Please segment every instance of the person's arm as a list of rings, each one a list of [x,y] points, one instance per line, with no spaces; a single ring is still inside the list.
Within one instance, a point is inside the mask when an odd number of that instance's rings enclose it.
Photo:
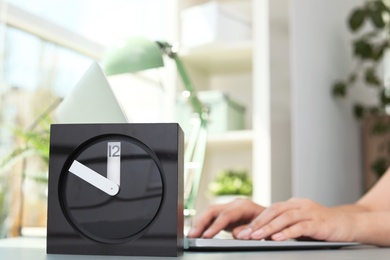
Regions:
[[[361,212],[353,214],[353,232],[352,241],[360,242],[366,244],[381,246],[390,247],[390,221],[389,223],[390,215],[390,211],[370,211],[368,212]]]
[[[355,204],[351,205],[341,206],[340,209],[357,212],[354,216],[355,229],[354,230],[353,240],[364,243],[382,246],[390,246],[390,192],[390,167],[379,181],[359,200]]]
[[[389,204],[390,198],[390,167],[386,172],[377,182],[361,199],[357,201],[357,205],[364,207],[371,211],[390,211],[390,202]]]
[[[371,210],[367,207],[366,206],[357,204],[358,203],[354,203],[352,204],[346,204],[333,207],[332,208],[340,210],[347,212],[353,213],[354,212],[366,212]]]
[[[237,234],[234,230],[235,237],[239,239],[261,239],[268,238],[279,241],[296,238],[299,239],[312,239],[324,241],[351,241],[382,246],[390,246],[390,211],[381,211],[361,210],[360,206],[356,207],[352,206],[343,209],[326,207],[312,201],[305,199],[298,199],[294,198],[284,202],[274,204],[265,210],[244,229],[241,229]]]
[[[233,232],[235,237],[241,239],[261,239],[269,237],[275,240],[284,240],[292,238],[307,237],[320,240],[337,241],[355,241],[372,244],[390,246],[390,238],[385,239],[390,233],[390,222],[386,221],[390,216],[390,203],[388,203],[390,196],[390,171],[388,170],[385,174],[369,192],[354,204],[344,205],[332,208],[326,207],[306,199],[291,199],[288,201],[274,204],[264,211],[257,217],[244,229],[239,229],[238,232]]]
[[[294,238],[308,237],[312,239],[334,241],[354,241],[385,246],[390,246],[390,221],[389,223],[390,213],[390,170],[386,173],[368,193],[355,203],[331,208],[323,206],[310,200],[293,198],[285,202],[276,203],[267,208],[262,207],[247,200],[236,201],[229,204],[214,206],[200,216],[195,222],[194,227],[189,233],[189,237],[197,237],[201,236],[211,238],[223,229],[232,230],[234,237],[240,239],[257,239],[270,238],[274,240],[283,240]]]

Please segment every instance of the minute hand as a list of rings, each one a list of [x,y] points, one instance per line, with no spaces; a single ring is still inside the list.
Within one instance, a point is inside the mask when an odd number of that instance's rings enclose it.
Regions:
[[[74,160],[69,170],[72,173],[90,184],[111,196],[115,196],[119,191],[119,187],[117,184],[110,180],[104,177],[95,171],[82,164],[76,160]]]

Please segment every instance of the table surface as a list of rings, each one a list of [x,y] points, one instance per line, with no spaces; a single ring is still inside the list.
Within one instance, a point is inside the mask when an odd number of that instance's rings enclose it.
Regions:
[[[1,259],[14,260],[63,260],[67,259],[78,260],[102,260],[143,259],[147,260],[168,259],[199,260],[231,260],[235,259],[246,260],[270,259],[275,260],[281,259],[298,260],[313,259],[318,260],[327,259],[352,259],[356,260],[361,259],[373,259],[378,260],[383,259],[390,260],[390,248],[381,248],[363,245],[338,249],[300,250],[265,251],[213,252],[185,252],[184,255],[178,258],[174,257],[147,257],[107,256],[92,256],[70,255],[46,255],[46,243],[44,238],[13,238],[9,239],[0,240],[0,253]]]

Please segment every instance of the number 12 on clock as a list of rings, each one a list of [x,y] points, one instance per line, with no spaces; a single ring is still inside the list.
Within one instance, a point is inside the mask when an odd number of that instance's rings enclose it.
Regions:
[[[121,154],[121,142],[108,142],[107,145],[107,178],[115,183],[119,186],[120,186],[120,174]]]

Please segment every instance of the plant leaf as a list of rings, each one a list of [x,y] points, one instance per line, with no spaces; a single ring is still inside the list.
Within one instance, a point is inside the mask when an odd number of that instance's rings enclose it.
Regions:
[[[363,118],[365,114],[365,110],[364,106],[363,106],[360,104],[355,104],[353,108],[353,111],[355,118],[360,119],[362,119]]]
[[[366,111],[368,115],[378,115],[382,112],[381,111],[380,107],[368,107],[367,109],[366,107]]]
[[[390,104],[390,95],[389,90],[386,89],[382,89],[380,93],[380,98],[381,104],[385,106]]]
[[[354,32],[358,31],[362,26],[367,15],[366,11],[363,9],[358,8],[354,10],[353,11],[348,20],[349,28]]]
[[[374,68],[372,66],[365,71],[365,81],[370,85],[379,87],[382,86],[382,83],[378,76],[377,77],[376,72]]]
[[[382,59],[383,56],[385,51],[388,47],[388,40],[386,40],[381,44],[377,45],[373,50],[372,55],[372,60],[376,61],[376,62]]]
[[[334,97],[345,97],[347,92],[347,87],[346,83],[342,82],[338,82],[334,84],[332,89],[332,93]]]
[[[358,57],[362,59],[369,59],[373,57],[373,47],[367,40],[363,39],[358,39],[360,40],[355,41],[353,45],[354,45],[354,54]]]
[[[384,15],[387,13],[389,13],[389,10],[382,0],[375,0],[377,1],[373,1],[369,2],[367,6],[368,6],[369,12],[368,14],[374,26],[379,29],[383,29],[384,28],[386,24],[384,19]]]
[[[382,158],[378,158],[373,164],[372,162],[371,168],[377,176],[378,178],[382,176],[386,171],[389,165],[388,160],[387,162],[386,158],[380,157]]]
[[[372,10],[374,11],[370,11],[369,14],[370,19],[375,27],[379,29],[383,29],[385,26],[385,22],[383,18],[382,11],[383,10]]]
[[[375,122],[372,127],[371,132],[374,135],[380,135],[385,134],[389,131],[389,127],[387,123],[379,120]]]
[[[0,169],[3,170],[7,169],[22,159],[26,158],[36,153],[33,150],[26,146],[26,147],[17,148],[15,149],[9,154],[3,158],[0,162]]]

